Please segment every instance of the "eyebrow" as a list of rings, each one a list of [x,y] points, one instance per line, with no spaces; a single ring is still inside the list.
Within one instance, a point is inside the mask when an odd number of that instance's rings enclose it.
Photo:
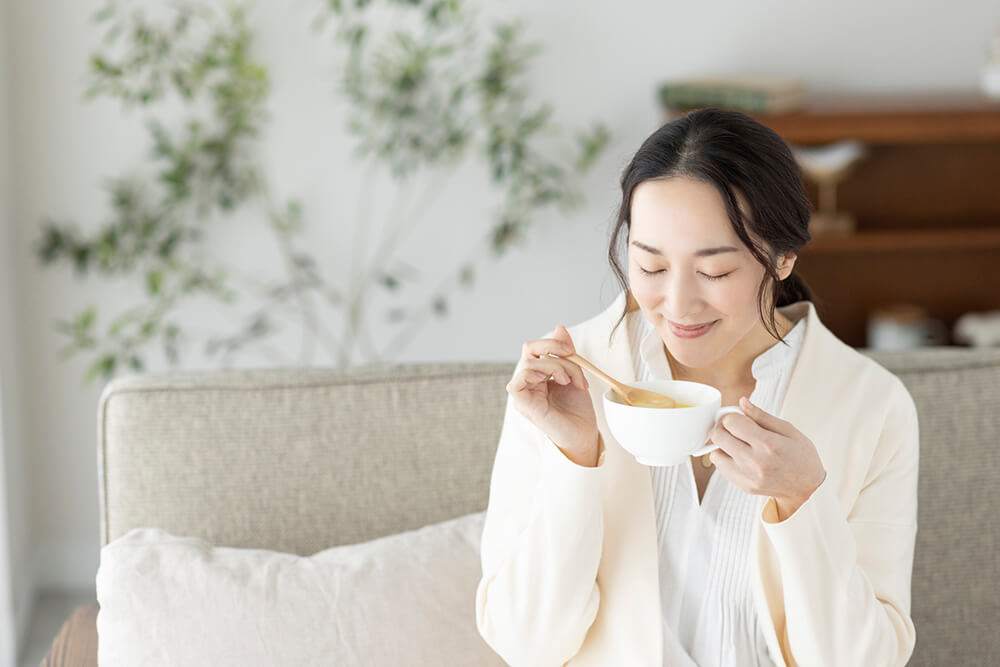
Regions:
[[[699,257],[706,257],[729,252],[739,252],[738,248],[730,246],[721,246],[719,247],[707,248],[696,251],[694,254]],[[656,248],[649,246],[638,241],[633,240],[631,244],[639,248],[656,255],[663,255],[662,251]]]

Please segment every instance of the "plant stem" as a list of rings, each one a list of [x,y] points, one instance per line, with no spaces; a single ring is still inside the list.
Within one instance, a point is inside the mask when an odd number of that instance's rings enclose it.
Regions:
[[[353,253],[351,259],[350,292],[345,316],[342,343],[339,350],[337,365],[341,368],[347,367],[350,361],[362,316],[362,303],[367,283],[367,275],[359,265],[362,261],[362,251],[370,222],[370,214],[374,189],[374,184],[378,163],[371,157],[362,177],[358,221],[354,231]]]
[[[398,352],[404,348],[406,344],[412,341],[416,334],[426,323],[430,317],[434,307],[434,302],[440,297],[459,284],[456,275],[453,273],[440,282],[435,290],[431,291],[431,300],[414,316],[408,318],[409,326],[399,331],[395,337],[391,339],[384,349],[386,354]],[[484,238],[475,244],[467,256],[467,261],[458,264],[460,273],[461,268],[478,256],[488,252],[490,245],[490,237],[488,233]]]
[[[269,228],[274,235],[290,278],[290,282],[299,305],[302,317],[303,331],[303,340],[300,363],[304,364],[311,358],[314,346],[317,341],[325,345],[331,358],[336,355],[337,343],[334,337],[323,326],[315,311],[313,304],[301,285],[300,276],[301,270],[296,264],[293,257],[294,253],[286,234],[276,228],[275,224],[269,224]],[[264,193],[262,197],[268,210],[272,212],[272,221],[277,215],[269,194]]]
[[[353,248],[351,259],[351,272],[350,277],[352,288],[352,292],[356,292],[363,281],[360,265],[362,261],[363,250],[371,222],[371,212],[375,188],[375,182],[378,171],[378,164],[374,158],[370,158],[365,168],[360,186],[359,209],[357,224],[354,231]]]
[[[364,318],[364,298],[373,280],[377,277],[378,271],[385,269],[399,244],[415,229],[417,223],[426,212],[443,189],[448,180],[455,171],[454,167],[445,172],[440,172],[436,180],[422,192],[423,196],[414,206],[410,214],[401,216],[391,228],[387,230],[368,265],[364,280],[358,284],[354,297],[349,307],[347,325],[354,335],[359,332]],[[346,345],[341,348],[340,367],[346,367],[349,361],[350,351]],[[376,358],[382,358],[383,355],[376,353]]]
[[[436,179],[423,191],[422,196],[411,210],[409,215],[400,216],[394,225],[382,239],[373,256],[370,265],[373,269],[368,275],[366,283],[374,277],[374,269],[388,262],[397,248],[416,227],[419,220],[427,211],[443,190],[447,182],[455,172],[457,168],[453,167],[447,171],[439,173]]]

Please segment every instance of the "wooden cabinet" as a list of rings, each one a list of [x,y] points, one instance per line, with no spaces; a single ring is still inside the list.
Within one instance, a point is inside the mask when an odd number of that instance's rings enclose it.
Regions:
[[[802,111],[777,115],[755,114],[755,118],[777,131],[788,143],[808,147],[854,138],[865,143],[870,151],[837,190],[837,208],[856,215],[857,231],[849,236],[817,236],[804,248],[796,268],[814,291],[819,314],[838,337],[853,346],[865,346],[867,315],[877,308],[898,303],[917,304],[950,327],[965,312],[1000,309],[1000,104],[970,93],[929,96],[858,97],[814,97]],[[814,207],[817,200],[816,188],[807,182]]]

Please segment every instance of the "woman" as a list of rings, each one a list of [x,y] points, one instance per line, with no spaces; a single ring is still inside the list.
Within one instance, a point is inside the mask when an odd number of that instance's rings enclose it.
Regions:
[[[808,240],[809,207],[799,171],[787,146],[775,133],[743,114],[706,108],[662,126],[646,140],[622,174],[622,200],[608,255],[624,291],[605,312],[579,325],[524,344],[521,359],[507,388],[509,401],[495,462],[482,544],[483,577],[477,593],[477,624],[485,640],[511,665],[807,665],[884,666],[905,664],[915,643],[909,595],[916,522],[918,427],[914,402],[898,378],[834,337],[818,318],[807,288],[793,272],[798,252]],[[602,385],[562,357],[576,351],[622,381],[674,378],[711,384],[721,391],[724,405],[738,405],[744,414],[727,414],[711,431],[718,450],[675,467],[649,468],[638,463],[609,435],[601,408]],[[627,270],[618,264],[620,241],[627,241]]]

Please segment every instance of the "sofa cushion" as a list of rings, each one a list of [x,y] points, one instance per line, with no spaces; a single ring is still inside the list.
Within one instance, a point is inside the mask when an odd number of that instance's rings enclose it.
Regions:
[[[480,574],[479,545],[485,513],[478,513],[356,545],[333,547],[307,557],[261,549],[216,547],[198,538],[176,536],[156,528],[135,528],[102,548],[97,578],[99,657],[101,666],[212,665],[503,665],[481,638],[475,626],[474,597]]]

